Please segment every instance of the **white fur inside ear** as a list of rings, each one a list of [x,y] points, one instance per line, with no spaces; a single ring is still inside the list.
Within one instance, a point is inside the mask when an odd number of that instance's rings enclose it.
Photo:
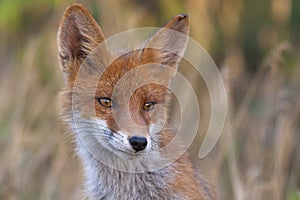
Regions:
[[[154,56],[162,63],[168,64],[178,64],[182,58],[186,49],[188,42],[189,38],[188,35],[182,33],[171,29],[163,28],[155,34],[149,41],[145,48],[148,48],[157,50],[157,52]]]

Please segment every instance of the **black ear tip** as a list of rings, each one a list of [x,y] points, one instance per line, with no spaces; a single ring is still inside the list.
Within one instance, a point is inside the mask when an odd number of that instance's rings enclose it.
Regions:
[[[177,15],[178,21],[178,22],[184,19],[188,19],[188,15],[186,14],[179,14]]]

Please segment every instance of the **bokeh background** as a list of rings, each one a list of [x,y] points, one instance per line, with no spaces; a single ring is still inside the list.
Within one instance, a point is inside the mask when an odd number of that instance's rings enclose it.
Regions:
[[[194,162],[215,188],[218,199],[256,200],[275,199],[300,200],[300,122],[299,118],[300,102],[300,0],[164,0],[99,0],[97,1],[79,1],[91,10],[107,36],[132,28],[148,26],[160,26],[177,13],[186,13],[190,16],[191,28],[191,36],[205,48],[217,65],[224,78],[229,108],[225,125],[221,137],[212,152],[204,159],[199,160],[197,156],[210,116],[210,103],[206,87],[202,79],[193,77],[193,73],[181,68],[184,73],[191,75],[192,81],[200,99],[202,120],[199,135],[190,149]],[[40,199],[44,200],[59,199],[81,199],[82,176],[80,163],[73,152],[72,136],[66,133],[64,126],[59,122],[56,105],[56,97],[63,84],[63,78],[58,65],[56,35],[59,23],[64,9],[74,1],[60,0],[0,0],[0,199],[6,200],[23,199]]]

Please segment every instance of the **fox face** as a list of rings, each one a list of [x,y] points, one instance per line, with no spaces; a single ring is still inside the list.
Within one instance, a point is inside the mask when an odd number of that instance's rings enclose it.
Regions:
[[[169,88],[172,78],[176,73],[177,67],[184,52],[188,41],[189,25],[187,15],[178,15],[174,17],[148,39],[141,48],[125,51],[118,53],[112,52],[107,44],[102,30],[88,11],[80,5],[74,5],[66,10],[60,25],[58,35],[59,63],[64,74],[66,86],[60,95],[60,106],[61,114],[76,136],[78,146],[83,145],[90,154],[98,158],[134,160],[144,155],[158,150],[167,145],[174,136],[168,124],[168,117],[172,93]]]

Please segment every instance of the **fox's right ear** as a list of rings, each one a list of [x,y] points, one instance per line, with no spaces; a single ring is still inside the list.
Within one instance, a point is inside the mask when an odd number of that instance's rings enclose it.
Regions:
[[[77,72],[80,66],[89,53],[98,45],[105,40],[104,35],[100,27],[87,9],[83,6],[79,4],[73,4],[67,8],[62,18],[57,35],[59,64],[63,72],[64,72],[68,82],[71,82],[75,80]]]

